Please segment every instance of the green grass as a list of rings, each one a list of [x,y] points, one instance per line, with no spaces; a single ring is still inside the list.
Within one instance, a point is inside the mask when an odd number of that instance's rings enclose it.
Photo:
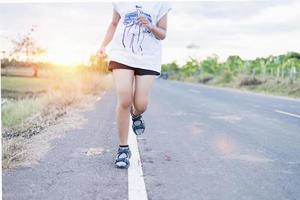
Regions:
[[[267,76],[266,81],[262,81],[262,84],[245,86],[240,86],[240,83],[246,78],[251,78],[251,76],[239,75],[235,77],[230,80],[232,81],[227,82],[217,78],[213,81],[212,81],[208,84],[223,87],[227,87],[239,89],[247,90],[255,92],[262,93],[270,94],[280,96],[284,96],[296,98],[300,98],[300,84],[299,80],[298,80],[293,83],[289,83],[291,82],[287,79],[282,79],[278,81],[273,77],[268,77]],[[257,77],[258,80],[263,80],[263,78],[261,77]]]
[[[44,78],[21,77],[1,76],[1,82],[2,98],[11,97],[25,97],[22,99],[17,100],[19,101],[14,101],[8,100],[2,107],[1,113],[2,117],[2,127],[10,127],[16,125],[20,123],[25,119],[40,111],[45,105],[44,98],[26,98],[25,94],[29,92],[34,93],[43,91],[47,91],[49,80]]]
[[[292,84],[287,82],[277,83],[273,83],[273,81],[269,81],[265,83],[249,89],[256,92],[262,92],[276,95],[283,96],[288,96],[296,98],[300,98],[300,83],[296,83]]]
[[[45,98],[36,98],[28,99],[30,98],[26,98],[16,101],[9,101],[2,106],[1,114],[2,116],[2,126],[5,127],[11,127],[16,125],[20,123],[24,120],[31,116],[40,111],[45,107],[46,103]]]
[[[49,79],[45,78],[41,78],[25,77],[18,77],[2,76],[1,79],[1,90],[11,91],[18,92],[38,92],[47,90],[49,83]]]
[[[35,114],[37,114],[46,109],[50,106],[54,106],[58,108],[64,108],[70,105],[72,105],[84,100],[85,95],[92,94],[96,94],[99,92],[110,88],[112,80],[111,81],[111,76],[96,74],[88,72],[86,73],[81,72],[79,73],[62,73],[47,79],[45,78],[8,77],[1,77],[2,98],[7,98],[7,102],[2,105],[1,116],[2,114],[2,126],[8,128],[19,124]],[[37,94],[37,93],[42,91],[44,92]],[[36,94],[38,95],[31,95]]]
[[[258,76],[256,78],[257,80],[261,80],[262,84],[245,86],[240,86],[241,82],[247,79],[252,79],[251,75],[238,74],[233,76],[229,74],[222,74],[218,76],[215,76],[205,84],[214,86],[232,88],[243,90],[248,90],[253,92],[269,94],[280,96],[284,96],[296,98],[300,98],[300,80],[298,79],[292,84],[288,78],[282,79],[277,80],[276,77],[266,77],[266,81],[262,81],[264,77]],[[180,78],[177,74],[177,76],[171,76],[170,79],[172,80],[176,80],[188,82],[201,83],[203,78],[199,76],[192,76],[184,78]]]
[[[32,130],[34,131],[34,135],[40,133],[41,130],[35,130],[36,122],[40,127],[47,128],[51,123],[48,122],[55,122],[62,113],[66,113],[68,108],[70,109],[84,105],[90,101],[86,101],[87,96],[89,100],[90,95],[98,95],[101,91],[113,89],[113,79],[111,75],[105,75],[93,72],[85,72],[80,71],[76,73],[71,73],[60,70],[56,73],[52,71],[51,74],[47,74],[48,79],[42,78],[8,77],[2,77],[1,81],[2,85],[2,91],[13,94],[11,98],[4,96],[7,100],[2,106],[1,114],[2,116],[2,138],[2,169],[12,168],[30,160],[29,153],[34,153],[27,147],[31,140]],[[30,93],[40,93],[35,96]],[[10,133],[5,137],[4,133]]]

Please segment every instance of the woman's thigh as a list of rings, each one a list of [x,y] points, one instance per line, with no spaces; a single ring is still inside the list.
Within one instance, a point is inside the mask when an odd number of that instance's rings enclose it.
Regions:
[[[127,101],[132,101],[133,90],[134,72],[133,70],[123,69],[114,69],[113,72],[114,81],[117,95],[119,101],[130,103],[130,102]]]
[[[134,104],[137,105],[143,104],[147,104],[151,89],[153,81],[154,81],[155,77],[154,75],[143,75],[141,76],[135,76],[135,80],[134,97]]]

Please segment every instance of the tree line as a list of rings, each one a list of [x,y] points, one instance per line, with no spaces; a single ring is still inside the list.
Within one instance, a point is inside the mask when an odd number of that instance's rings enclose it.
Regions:
[[[229,56],[225,61],[221,62],[217,55],[213,55],[206,58],[202,60],[194,58],[188,59],[184,65],[180,66],[175,62],[176,61],[162,65],[162,73],[167,73],[171,79],[183,80],[192,77],[197,77],[198,82],[206,82],[211,80],[217,77],[223,77],[222,82],[230,82],[236,76],[240,74],[248,75],[253,79],[257,79],[258,76],[262,79],[266,79],[268,77],[285,78],[289,78],[293,82],[300,77],[299,73],[300,71],[300,54],[297,52],[289,52],[282,55],[275,56],[261,57],[251,60],[244,60],[238,55]]]

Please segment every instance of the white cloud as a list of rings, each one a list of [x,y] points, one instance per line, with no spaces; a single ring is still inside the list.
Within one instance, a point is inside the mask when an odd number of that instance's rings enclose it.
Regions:
[[[299,20],[300,18],[300,2],[292,2],[292,3],[285,5],[278,5],[273,7],[267,8],[257,15],[253,16],[249,19],[244,22],[250,24],[265,23],[289,23],[289,21],[294,21],[295,19]]]
[[[164,51],[165,57],[165,61],[172,61],[172,55],[180,60],[186,59],[191,54],[198,57],[204,57],[216,53],[224,60],[228,56],[234,54],[240,55],[244,58],[252,58],[260,56],[267,56],[271,54],[280,54],[289,51],[300,51],[300,25],[298,22],[300,18],[300,3],[293,1],[286,2],[282,1],[281,3],[271,4],[265,3],[250,4],[226,2],[221,2],[214,4],[206,4],[204,7],[209,10],[212,5],[218,6],[218,8],[211,8],[211,10],[222,10],[221,18],[216,11],[207,11],[203,14],[188,11],[203,7],[203,3],[193,3],[193,7],[182,11],[182,7],[174,8],[169,18],[169,25],[168,38],[165,43],[168,50]],[[190,50],[185,48],[188,44],[192,43],[198,45],[199,49]],[[234,10],[239,10],[239,13],[229,13]],[[245,15],[242,14],[245,11]]]
[[[283,53],[287,51],[299,51],[300,43],[300,23],[298,23],[300,16],[300,2],[294,1],[249,1],[243,2],[222,1],[218,2],[177,2],[173,4],[173,9],[169,15],[167,39],[163,43],[164,47],[163,54],[163,61],[166,62],[177,59],[181,61],[191,55],[199,57],[204,57],[216,53],[223,59],[232,54],[238,54],[245,58],[250,58],[272,54]],[[38,29],[36,33],[36,39],[51,51],[59,54],[65,51],[70,51],[70,55],[82,59],[87,59],[89,54],[97,50],[104,35],[111,18],[111,3],[100,3],[30,4],[0,4],[0,12],[1,22],[0,26],[1,34],[1,45],[8,47],[9,40],[4,39],[4,35],[14,39],[17,34],[27,32],[32,24],[38,25]],[[185,49],[188,44],[195,44],[199,46],[199,49]]]

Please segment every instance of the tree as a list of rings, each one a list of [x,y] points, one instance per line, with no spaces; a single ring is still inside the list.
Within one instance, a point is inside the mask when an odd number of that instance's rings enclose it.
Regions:
[[[32,36],[32,34],[35,30],[36,26],[32,26],[29,32],[18,40],[11,40],[14,45],[14,49],[10,52],[9,57],[13,57],[17,58],[22,55],[26,58],[25,59],[26,66],[32,67],[34,71],[33,76],[36,77],[38,76],[38,70],[39,66],[36,62],[41,59],[41,58],[47,51],[43,48],[37,45]]]
[[[203,70],[203,72],[211,74],[218,74],[220,71],[220,65],[218,63],[218,57],[217,55],[213,55],[213,56],[208,57],[201,62],[201,67]]]
[[[224,64],[225,68],[230,71],[234,73],[235,75],[238,72],[242,71],[243,65],[244,67],[244,62],[239,56],[235,55],[231,56],[229,56]]]
[[[170,73],[177,73],[179,70],[179,68],[176,62],[174,60],[173,62],[166,64],[162,64],[162,71],[164,71]]]
[[[190,58],[182,68],[181,71],[181,75],[182,73],[183,77],[188,77],[193,75],[197,75],[201,73],[201,66],[200,62],[196,59],[194,58]]]

